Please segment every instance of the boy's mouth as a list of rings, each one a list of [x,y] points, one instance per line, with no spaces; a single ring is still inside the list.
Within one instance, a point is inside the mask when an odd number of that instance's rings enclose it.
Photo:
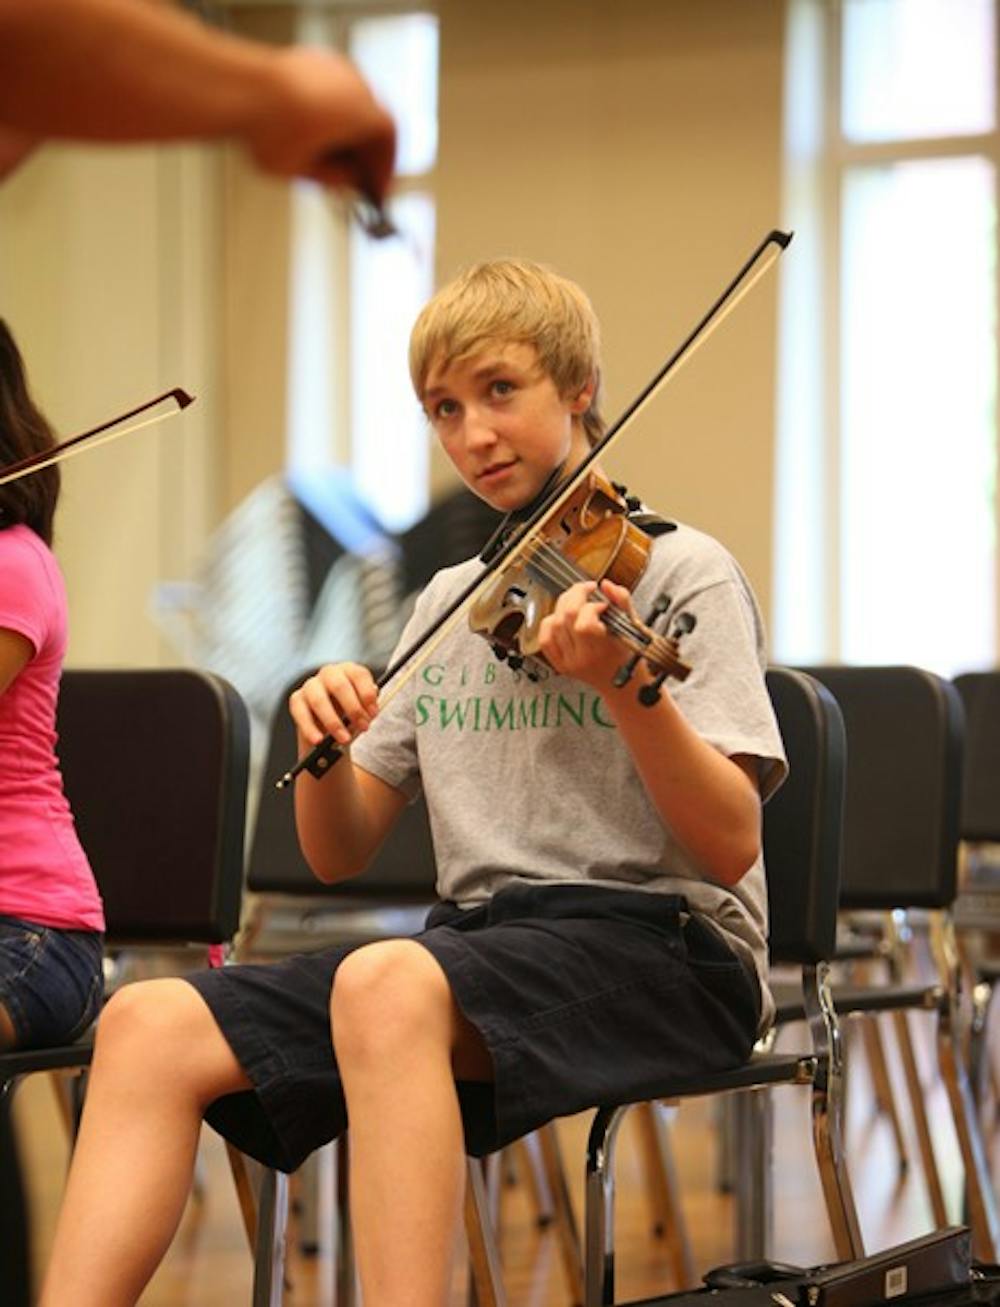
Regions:
[[[509,471],[515,466],[516,460],[511,460],[504,462],[499,462],[489,465],[479,473],[477,478],[481,484],[491,484],[501,479]]]

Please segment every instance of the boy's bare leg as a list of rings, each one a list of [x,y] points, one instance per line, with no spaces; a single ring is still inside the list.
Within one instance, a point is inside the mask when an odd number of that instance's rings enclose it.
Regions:
[[[40,1307],[132,1307],[174,1236],[188,1196],[203,1111],[215,1098],[250,1086],[203,1000],[192,986],[181,980],[169,979],[130,984],[113,997],[100,1018],[95,1056],[83,1116]]]
[[[331,1004],[333,1039],[347,1103],[350,1135],[350,1186],[353,1233],[365,1307],[440,1307],[447,1302],[456,1243],[460,1231],[465,1180],[465,1153],[455,1078],[492,1079],[492,1064],[477,1032],[458,1012],[445,974],[431,954],[414,941],[399,940],[369,945],[349,955],[337,968]]]

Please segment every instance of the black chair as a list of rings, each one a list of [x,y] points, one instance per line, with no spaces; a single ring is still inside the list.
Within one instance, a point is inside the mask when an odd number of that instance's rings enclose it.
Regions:
[[[813,1048],[807,1053],[776,1053],[765,1041],[743,1067],[691,1083],[671,1082],[668,1073],[658,1098],[669,1102],[710,1094],[769,1089],[782,1084],[809,1085],[812,1092],[813,1144],[838,1258],[859,1257],[864,1250],[842,1148],[842,1073],[839,1031],[829,996],[826,972],[835,948],[845,753],[843,724],[833,697],[806,674],[773,667],[768,673],[768,685],[790,762],[789,779],[764,808],[764,846],[770,902],[770,948],[772,963],[801,966]],[[614,1304],[613,1157],[616,1133],[631,1104],[599,1106],[592,1125],[588,1147],[586,1201],[586,1307]],[[736,1220],[752,1227],[750,1243],[766,1248],[770,1224],[767,1095],[740,1095],[740,1101],[763,1108],[738,1132],[748,1150],[736,1172]]]
[[[892,1014],[929,1187],[936,1225],[947,1224],[928,1119],[906,1015],[911,1010],[935,1013],[938,1063],[948,1096],[965,1169],[969,1216],[979,1257],[992,1261],[998,1255],[996,1206],[962,1053],[958,966],[950,911],[956,896],[962,775],[963,714],[960,696],[952,684],[922,669],[905,667],[820,667],[805,669],[831,691],[843,712],[848,748],[841,909],[883,912],[918,909],[929,913],[937,971],[932,980],[910,980],[893,974],[885,984],[834,985],[833,998],[838,1016]],[[801,1010],[799,999],[779,1004],[778,1020],[794,1020]]]
[[[997,847],[1000,843],[1000,670],[962,674],[954,679],[965,709],[966,727],[960,831],[963,842],[959,891],[954,916],[972,999],[969,1047],[969,1072],[973,1093],[981,1107],[985,1103],[991,1078],[987,1054],[987,1031],[996,984],[1000,977],[1000,963],[992,937],[1000,932],[1000,860]],[[1000,1097],[993,1083],[994,1098]]]
[[[237,931],[241,907],[249,729],[246,707],[231,686],[215,675],[186,669],[129,671],[69,670],[63,675],[58,712],[59,755],[67,797],[105,902],[108,946],[224,945]],[[92,1031],[73,1044],[34,1050],[20,1050],[0,1055],[0,1111],[8,1111],[15,1087],[26,1075],[40,1071],[86,1071],[94,1049]]]
[[[435,900],[436,867],[426,809],[422,800],[409,804],[363,874],[339,884],[324,884],[315,877],[302,855],[296,832],[292,791],[276,789],[274,783],[296,758],[295,728],[287,708],[288,695],[312,673],[306,669],[287,686],[272,720],[261,788],[252,830],[245,887],[258,896],[239,944],[240,958],[290,952],[332,943],[360,943],[421,930],[426,913]]]

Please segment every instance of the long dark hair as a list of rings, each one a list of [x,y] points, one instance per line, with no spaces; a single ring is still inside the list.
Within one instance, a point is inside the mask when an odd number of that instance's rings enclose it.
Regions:
[[[6,323],[0,318],[0,469],[51,447],[57,442],[52,430],[30,396],[22,357]],[[60,489],[60,474],[58,466],[54,465],[0,487],[0,530],[18,523],[26,524],[48,544],[52,543],[53,519]]]

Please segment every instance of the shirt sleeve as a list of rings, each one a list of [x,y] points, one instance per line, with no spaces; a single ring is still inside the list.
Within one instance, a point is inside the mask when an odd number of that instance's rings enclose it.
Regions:
[[[786,777],[787,765],[783,744],[766,687],[763,631],[755,602],[740,577],[734,574],[683,597],[678,606],[696,619],[696,627],[682,642],[682,655],[693,667],[686,681],[673,683],[672,694],[685,716],[704,739],[727,756],[742,755],[758,759],[758,781],[762,798],[768,798]]]
[[[49,581],[40,557],[27,543],[14,537],[7,531],[0,531],[0,627],[16,632],[30,641],[36,654],[44,648],[48,634],[47,606],[42,601],[49,588]]]

